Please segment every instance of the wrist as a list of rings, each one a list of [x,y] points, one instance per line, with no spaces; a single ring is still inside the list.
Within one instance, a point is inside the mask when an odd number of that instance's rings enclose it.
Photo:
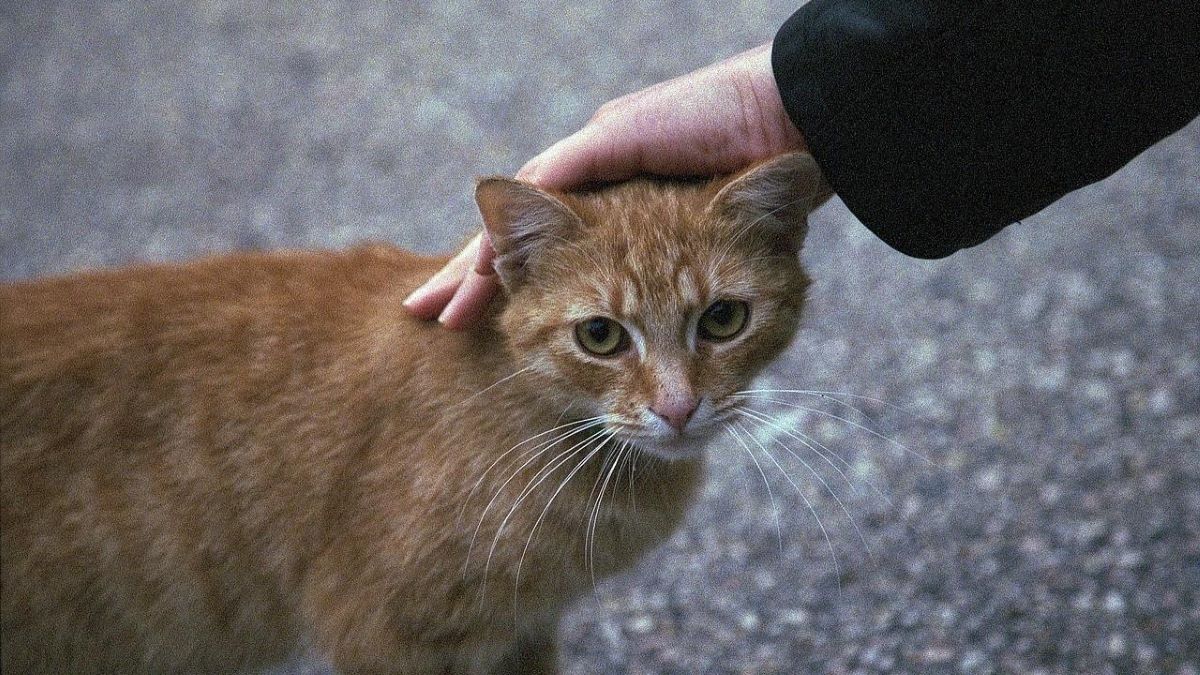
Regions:
[[[744,53],[744,71],[753,99],[758,128],[762,130],[764,147],[774,154],[791,151],[807,151],[808,147],[803,134],[791,118],[784,105],[773,69],[772,53],[773,43],[766,43]]]

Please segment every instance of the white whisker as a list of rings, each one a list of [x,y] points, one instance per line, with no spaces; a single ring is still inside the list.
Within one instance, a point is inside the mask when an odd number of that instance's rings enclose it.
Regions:
[[[762,467],[747,444],[740,438],[730,425],[725,424],[726,429],[749,455],[763,480],[767,490],[773,513],[777,536],[778,544],[781,556],[783,552],[782,538],[778,506],[773,495],[773,491]]]
[[[843,401],[837,397],[869,401],[881,405],[910,417],[916,416],[912,412],[879,398],[843,392],[816,390],[790,389],[752,389],[735,392],[735,394],[792,394],[816,396],[828,399],[850,408],[867,418],[872,418],[859,408]]]
[[[488,474],[508,455],[527,443],[541,437],[563,429],[574,428],[578,429],[587,425],[603,419],[603,415],[558,425],[527,438],[519,442],[501,454],[487,467],[474,484],[466,497],[460,510],[457,522],[461,524],[461,520],[472,498]],[[572,434],[567,433],[549,442],[545,441],[522,453],[517,460],[528,455],[531,451],[562,439]]]
[[[585,506],[584,518],[582,523],[584,535],[584,550],[585,560],[589,557],[590,545],[590,541],[588,535],[590,528],[590,521],[593,504],[593,499],[598,499],[597,494],[604,476],[611,463],[615,463],[615,452],[610,452],[605,455],[597,473],[596,478],[590,491]]]
[[[578,399],[572,399],[564,409],[555,420],[555,425],[561,424],[563,419],[571,408],[576,403]]]
[[[499,385],[504,383],[517,376],[532,369],[532,365],[520,369],[502,378],[490,385],[453,405],[449,406],[451,409],[462,405],[481,395]]]
[[[536,472],[527,485],[520,493],[498,527],[492,541],[485,564],[483,574],[483,580],[485,584],[491,561],[504,530],[511,518],[524,500],[555,471],[564,464],[590,442],[608,432],[602,429],[591,436],[561,453]]]
[[[631,509],[636,515],[637,507],[635,481],[635,476],[637,455],[641,451],[636,446],[630,445],[629,457],[628,461],[629,469],[628,473],[629,493],[629,499],[631,503]]]
[[[928,465],[937,468],[942,468],[921,453],[912,450],[900,442],[885,436],[870,428],[841,416],[820,409],[803,406],[792,402],[773,398],[761,398],[763,400],[807,412],[832,418],[841,421],[895,446],[907,453],[921,459]]]
[[[854,471],[853,467],[843,458],[834,451],[806,434],[784,426],[777,418],[766,413],[743,406],[734,409],[744,415],[748,413],[753,414],[758,421],[765,423],[780,432],[799,442],[819,457],[836,472],[855,494],[860,494],[857,486],[842,469],[832,462],[826,453],[836,459],[849,470]],[[860,479],[888,504],[892,504],[891,500],[872,482],[865,479]]]
[[[815,508],[811,502],[769,451],[739,422],[738,424],[759,446],[791,485],[810,511],[823,535],[830,553],[838,585],[839,597],[841,593],[841,577],[840,566],[830,537]]]
[[[609,483],[619,463],[624,446],[619,450],[613,453],[615,457],[610,466],[599,493],[590,520],[590,532],[585,533],[585,549],[589,551],[588,558],[588,567],[593,589],[593,593],[597,593],[594,558],[595,554],[595,539],[601,505]],[[587,543],[590,539],[590,548]]]
[[[604,448],[605,444],[615,436],[615,432],[610,432],[603,438],[599,442],[595,447],[591,449],[577,465],[571,469],[552,494],[531,529],[517,566],[514,584],[514,613],[516,610],[518,590],[524,560],[531,545],[536,532],[550,510],[553,503],[557,497],[576,474],[594,457]]]
[[[782,448],[805,467],[816,480],[822,485],[825,490],[835,501],[852,525],[869,556],[873,558],[868,544],[854,518],[837,494],[818,472],[806,461],[791,449],[776,438],[774,442]],[[743,415],[760,422],[765,421],[749,413],[755,412],[748,410],[739,410]]]
[[[515,451],[521,446],[538,438],[563,429],[568,430],[549,440],[543,441],[526,450],[515,459],[514,463],[526,460],[500,486],[486,505],[471,538],[464,564],[464,579],[467,572],[471,551],[487,513],[508,484],[527,466],[541,454],[560,442],[589,428],[590,425],[604,418],[604,415],[560,425],[537,434],[521,441],[503,453],[487,467],[465,498],[459,514],[458,521],[460,523],[472,498],[487,476],[507,455]]]
[[[524,470],[541,456],[552,449],[557,444],[579,433],[588,431],[592,426],[581,422],[562,426],[573,427],[569,430],[548,441],[544,441],[522,455],[529,457],[501,483],[481,513],[479,520],[472,534],[464,562],[464,579],[469,569],[469,563],[476,539],[491,508],[503,493],[505,488]]]

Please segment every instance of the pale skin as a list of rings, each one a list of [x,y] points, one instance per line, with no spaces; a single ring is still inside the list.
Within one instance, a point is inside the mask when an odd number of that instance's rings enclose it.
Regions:
[[[770,67],[771,44],[765,44],[688,74],[621,97],[602,105],[583,128],[530,159],[515,176],[547,190],[568,190],[591,183],[617,181],[647,174],[665,176],[708,176],[734,172],[758,161],[784,152],[806,150],[805,140],[786,114]],[[475,236],[452,260],[403,302],[412,315],[428,320],[436,319],[446,328],[458,330],[473,326],[501,287],[492,264],[495,254],[484,232]]]

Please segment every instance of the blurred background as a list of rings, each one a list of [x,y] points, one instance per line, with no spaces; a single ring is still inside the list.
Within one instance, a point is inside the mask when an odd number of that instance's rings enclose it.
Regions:
[[[1197,673],[1200,666],[1200,124],[1195,122],[1100,184],[1086,188],[975,249],[933,263],[904,258],[873,238],[836,199],[815,215],[804,257],[816,280],[805,329],[762,386],[848,394],[780,394],[760,406],[773,422],[747,426],[745,439],[761,467],[731,438],[714,444],[710,484],[683,531],[631,573],[602,583],[572,609],[559,630],[567,673]],[[769,40],[795,3],[611,2],[332,2],[285,3],[43,0],[0,4],[0,279],[15,279],[138,260],[170,260],[245,248],[331,247],[381,239],[424,252],[449,251],[477,228],[471,177],[516,170],[527,157],[580,126],[604,101]],[[327,673],[326,665],[309,659],[281,666],[280,672]]]

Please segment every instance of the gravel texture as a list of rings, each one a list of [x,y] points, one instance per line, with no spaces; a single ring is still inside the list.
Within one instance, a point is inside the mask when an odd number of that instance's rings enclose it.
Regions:
[[[1102,183],[1082,190],[975,249],[935,262],[908,260],[873,238],[836,200],[816,214],[805,255],[816,281],[805,330],[763,386],[845,392],[866,398],[789,394],[763,408],[837,457],[825,461],[812,449],[765,424],[755,430],[796,486],[754,447],[772,491],[743,449],[727,440],[714,448],[711,482],[684,530],[630,574],[603,583],[568,615],[560,630],[566,673],[1200,673],[1200,123],[1193,123]],[[423,251],[448,250],[477,226],[470,196],[472,175],[514,171],[526,157],[582,124],[601,102],[767,40],[791,9],[786,3],[611,2],[607,3],[279,3],[44,0],[0,5],[0,278],[17,278],[140,259],[174,259],[237,248],[327,246],[378,238]],[[276,672],[327,673],[323,664],[295,662]]]

